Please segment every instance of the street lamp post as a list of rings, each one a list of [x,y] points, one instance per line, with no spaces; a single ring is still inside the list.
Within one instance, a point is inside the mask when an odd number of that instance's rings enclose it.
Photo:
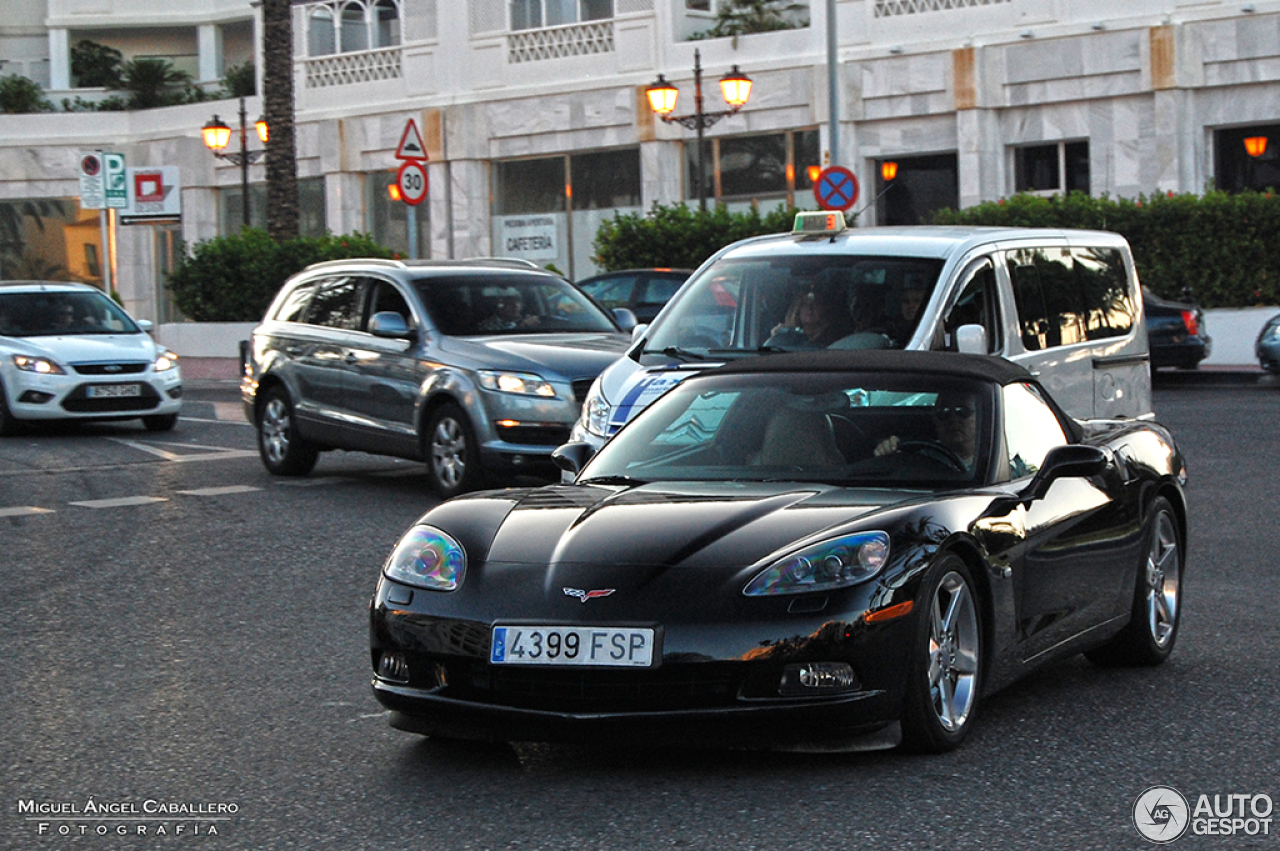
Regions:
[[[246,99],[242,95],[239,99],[239,152],[224,152],[230,140],[231,128],[219,119],[217,113],[202,129],[203,141],[216,157],[227,160],[240,166],[241,173],[243,226],[248,227],[251,223],[249,188],[249,165],[257,161],[265,154],[265,150],[249,151],[247,145],[247,124]],[[265,145],[269,137],[268,124],[262,117],[255,122],[256,134]]]
[[[656,82],[645,90],[652,110],[666,123],[677,123],[686,128],[696,130],[696,178],[700,209],[706,211],[706,196],[703,147],[704,131],[726,116],[737,113],[745,104],[749,98],[752,82],[736,65],[720,81],[722,93],[730,109],[713,112],[705,112],[702,88],[702,70],[700,62],[700,51],[695,49],[694,61],[695,111],[692,115],[678,116],[673,115],[679,91],[660,74]]]

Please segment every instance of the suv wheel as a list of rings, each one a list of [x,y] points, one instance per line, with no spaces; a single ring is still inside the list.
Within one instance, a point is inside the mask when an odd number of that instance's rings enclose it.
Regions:
[[[319,453],[318,449],[298,435],[292,405],[284,387],[276,386],[266,390],[258,412],[257,439],[260,456],[267,470],[275,475],[300,476],[308,474],[315,466]]]
[[[453,403],[446,403],[437,408],[430,417],[425,432],[425,454],[432,489],[444,500],[483,486],[483,476],[479,463],[479,454],[474,431],[467,416],[459,406]]]

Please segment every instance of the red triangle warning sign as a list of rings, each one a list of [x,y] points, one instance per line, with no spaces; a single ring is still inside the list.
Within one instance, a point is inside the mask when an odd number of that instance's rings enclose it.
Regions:
[[[407,160],[428,160],[422,137],[414,120],[410,118],[407,123],[395,155],[396,159]]]

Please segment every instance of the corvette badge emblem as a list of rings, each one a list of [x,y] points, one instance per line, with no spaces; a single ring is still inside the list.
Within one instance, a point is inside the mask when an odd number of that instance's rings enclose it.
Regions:
[[[616,589],[606,589],[584,590],[573,588],[563,588],[563,592],[567,596],[578,598],[580,602],[584,603],[591,599],[606,597],[613,594]]]

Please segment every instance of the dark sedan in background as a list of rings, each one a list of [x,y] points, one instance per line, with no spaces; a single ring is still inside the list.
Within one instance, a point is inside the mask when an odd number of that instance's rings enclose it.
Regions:
[[[608,272],[578,281],[575,285],[608,309],[627,308],[634,313],[639,324],[650,322],[690,275],[693,270],[662,268],[636,269]]]
[[[1255,343],[1255,352],[1262,367],[1270,373],[1280,373],[1280,314],[1277,314],[1267,321],[1261,330]]]
[[[1152,367],[1156,369],[1170,367],[1189,370],[1194,369],[1211,354],[1211,339],[1208,335],[1202,310],[1195,303],[1167,300],[1156,295],[1143,287],[1143,296]]]
[[[433,736],[503,740],[642,740],[701,745],[857,749],[893,747],[936,753],[958,746],[976,719],[981,698],[1045,662],[1082,652],[1098,664],[1156,665],[1172,651],[1179,625],[1186,526],[1183,459],[1167,429],[1147,421],[1094,421],[1087,427],[1065,416],[1026,370],[1002,359],[943,352],[825,351],[744,359],[688,378],[652,403],[592,457],[589,443],[567,443],[553,456],[577,478],[573,484],[479,493],[445,502],[424,515],[403,535],[385,564],[370,605],[373,690],[396,728]]]

